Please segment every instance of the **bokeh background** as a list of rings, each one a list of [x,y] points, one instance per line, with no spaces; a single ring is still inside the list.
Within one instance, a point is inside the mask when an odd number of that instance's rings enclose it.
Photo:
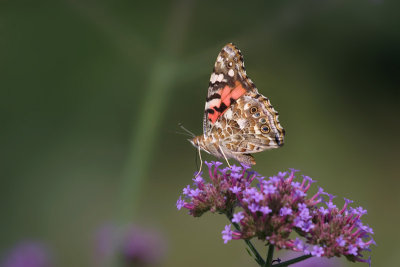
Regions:
[[[161,266],[256,266],[240,240],[223,245],[220,233],[227,221],[223,216],[207,214],[200,218],[192,218],[183,211],[176,211],[175,202],[183,187],[190,183],[196,167],[196,150],[186,141],[178,122],[197,134],[202,134],[202,118],[209,77],[217,54],[226,43],[233,42],[243,51],[248,73],[262,94],[270,98],[287,133],[284,147],[255,155],[258,163],[254,169],[267,176],[292,167],[318,180],[318,185],[338,197],[338,206],[346,196],[369,211],[363,220],[374,228],[377,245],[372,251],[373,266],[391,266],[398,261],[399,241],[399,129],[400,35],[399,2],[394,0],[210,1],[88,1],[22,1],[0,0],[0,167],[1,175],[0,198],[0,256],[4,258],[15,245],[26,240],[38,241],[48,248],[54,266],[96,266],[96,233],[104,224],[121,225],[133,224],[157,230],[167,244]],[[354,266],[343,261],[343,266]]]

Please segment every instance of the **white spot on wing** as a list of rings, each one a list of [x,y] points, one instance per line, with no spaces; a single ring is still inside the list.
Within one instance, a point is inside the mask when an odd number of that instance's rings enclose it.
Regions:
[[[222,74],[219,74],[216,80],[219,82],[221,82],[224,77],[225,76],[221,73]]]
[[[247,120],[242,118],[240,119],[238,119],[237,122],[240,128],[241,129],[245,128],[246,124],[247,124]]]
[[[213,83],[217,82],[216,81],[217,75],[214,73],[212,73],[210,78],[210,82]]]
[[[228,71],[228,75],[232,77],[234,76],[234,72],[233,69],[231,69]]]
[[[230,120],[232,119],[232,117],[233,113],[231,109],[228,109],[225,113],[225,117]]]
[[[209,102],[207,102],[206,106],[207,104],[207,108],[211,108],[216,106],[220,106],[219,105],[221,101],[220,99],[214,99],[210,100]]]

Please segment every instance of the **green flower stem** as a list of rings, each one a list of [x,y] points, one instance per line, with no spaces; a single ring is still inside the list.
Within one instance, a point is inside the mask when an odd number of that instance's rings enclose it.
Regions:
[[[270,244],[268,250],[267,258],[265,263],[264,267],[271,267],[272,265],[273,256],[274,252],[274,245]]]
[[[260,266],[264,266],[265,265],[265,261],[264,260],[261,256],[257,250],[251,242],[252,241],[244,239],[244,241],[249,248],[252,252],[254,256],[256,261]],[[233,210],[230,214],[226,214],[226,215],[231,223],[233,224],[236,230],[240,231],[240,226],[236,223],[232,222],[232,216]]]
[[[284,262],[272,265],[270,266],[277,267],[285,267],[290,265],[291,264],[292,264],[302,261],[311,257],[313,256],[310,255],[305,255],[298,257]]]

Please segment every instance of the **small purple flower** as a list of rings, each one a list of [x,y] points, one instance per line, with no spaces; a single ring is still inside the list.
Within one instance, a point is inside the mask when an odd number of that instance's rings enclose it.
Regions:
[[[261,206],[259,210],[265,215],[266,215],[272,212],[272,210],[267,206]]]
[[[231,166],[231,171],[233,172],[237,172],[237,173],[241,171],[243,169],[241,167],[234,165]]]
[[[273,177],[269,177],[270,181],[270,182],[274,183],[278,183],[282,180],[280,178],[276,176],[271,176]]]
[[[336,242],[340,247],[344,247],[346,243],[346,241],[344,240],[342,235],[340,235],[337,239],[336,237]]]
[[[336,205],[332,203],[334,202],[330,201],[327,203],[327,206],[329,210],[337,208],[336,207]]]
[[[251,200],[248,198],[247,197],[243,197],[242,200],[243,203],[249,203]]]
[[[248,208],[250,211],[254,213],[258,211],[260,207],[257,205],[257,204],[253,203],[249,205]]]
[[[309,182],[310,183],[315,183],[316,181],[309,177],[310,176],[302,175],[303,179]]]
[[[223,238],[225,245],[228,241],[232,240],[232,235],[233,233],[231,229],[231,225],[229,224],[230,225],[226,225],[225,228],[222,232],[222,240]]]
[[[298,197],[304,197],[308,195],[305,193],[303,193],[305,192],[299,189],[296,189],[295,191],[295,195]]]
[[[283,179],[287,174],[287,172],[278,172],[278,176],[277,174],[278,177]]]
[[[204,181],[202,177],[201,176],[198,176],[192,180],[197,184],[205,183],[204,182]]]
[[[361,207],[358,207],[354,209],[352,208],[350,208],[350,211],[354,212],[352,213],[354,214],[363,216],[362,215],[368,214],[367,213],[367,211]]]
[[[240,192],[241,192],[241,188],[235,185],[234,187],[229,188],[232,193],[236,194]]]
[[[195,197],[199,196],[199,195],[202,191],[199,189],[198,188],[190,190],[189,196],[191,197]]]
[[[356,242],[356,244],[359,248],[363,249],[366,248],[367,245],[366,244],[362,239],[363,238],[358,238]]]
[[[356,256],[359,254],[357,253],[358,249],[357,246],[355,246],[351,244],[348,246],[348,248],[347,253],[352,255]]]
[[[204,161],[204,162],[208,167],[211,171],[212,167],[214,164],[213,162]]]
[[[304,251],[307,247],[301,239],[297,238],[296,238],[294,242],[294,246],[296,247],[298,251]]]
[[[324,253],[324,252],[323,248],[317,245],[315,245],[314,247],[313,245],[313,250],[311,251],[311,255],[318,257],[321,257]]]
[[[232,179],[236,179],[236,180],[241,178],[242,177],[242,173],[238,172],[232,172],[230,175],[230,176]]]
[[[236,223],[240,223],[240,222],[244,217],[242,210],[241,212],[239,212],[233,215],[233,217],[232,222]]]
[[[183,194],[185,195],[189,195],[191,190],[190,185],[188,185],[184,188],[183,189]]]
[[[303,228],[304,222],[300,217],[296,217],[294,220],[294,225],[299,228]]]
[[[374,234],[373,229],[366,225],[363,225],[360,221],[358,224],[359,229],[360,228],[367,233],[372,234]]]
[[[253,196],[256,192],[257,194],[257,189],[253,187],[245,189],[245,192],[244,193],[249,196]]]
[[[282,207],[280,210],[280,216],[282,216],[291,215],[292,213],[292,209],[287,207]]]
[[[291,183],[294,188],[300,188],[301,184],[298,182],[296,181]]]
[[[257,180],[260,182],[263,182],[265,178],[264,176],[257,176]]]
[[[260,192],[255,192],[253,195],[253,200],[258,203],[264,199],[264,198],[263,194],[259,193]]]
[[[270,184],[263,187],[263,193],[266,194],[274,194],[276,191],[276,187]]]
[[[181,198],[180,196],[176,203],[176,206],[179,211],[182,207],[184,207],[184,203],[185,203]]]
[[[325,207],[321,207],[320,206],[319,211],[322,215],[327,215],[329,212],[329,210],[324,208]]]
[[[302,231],[303,230],[305,232],[310,232],[310,230],[311,230],[316,226],[310,221],[304,221],[303,225],[300,227]]]
[[[211,161],[212,165],[213,163],[216,168],[217,168],[222,165],[223,165],[223,163],[218,161]]]
[[[302,208],[300,211],[299,215],[302,220],[307,220],[311,219],[310,213],[308,208]]]

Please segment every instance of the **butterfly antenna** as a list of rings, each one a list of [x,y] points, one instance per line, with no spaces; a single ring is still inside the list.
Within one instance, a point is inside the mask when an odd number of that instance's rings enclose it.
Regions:
[[[231,165],[230,165],[228,160],[220,146],[219,147],[219,148],[227,163],[229,167],[230,169],[231,167]]]
[[[199,145],[198,147],[198,151],[200,162],[200,166],[199,170],[196,175],[195,178],[196,178],[200,175],[202,167],[202,163],[203,163],[201,156],[201,150]]]
[[[181,124],[183,123],[178,123],[178,124],[181,128],[182,129],[188,133],[193,137],[197,136],[196,135],[187,129]]]
[[[173,131],[173,132],[171,130],[171,134],[172,133],[183,135],[193,137],[191,134],[189,134],[186,132]]]

